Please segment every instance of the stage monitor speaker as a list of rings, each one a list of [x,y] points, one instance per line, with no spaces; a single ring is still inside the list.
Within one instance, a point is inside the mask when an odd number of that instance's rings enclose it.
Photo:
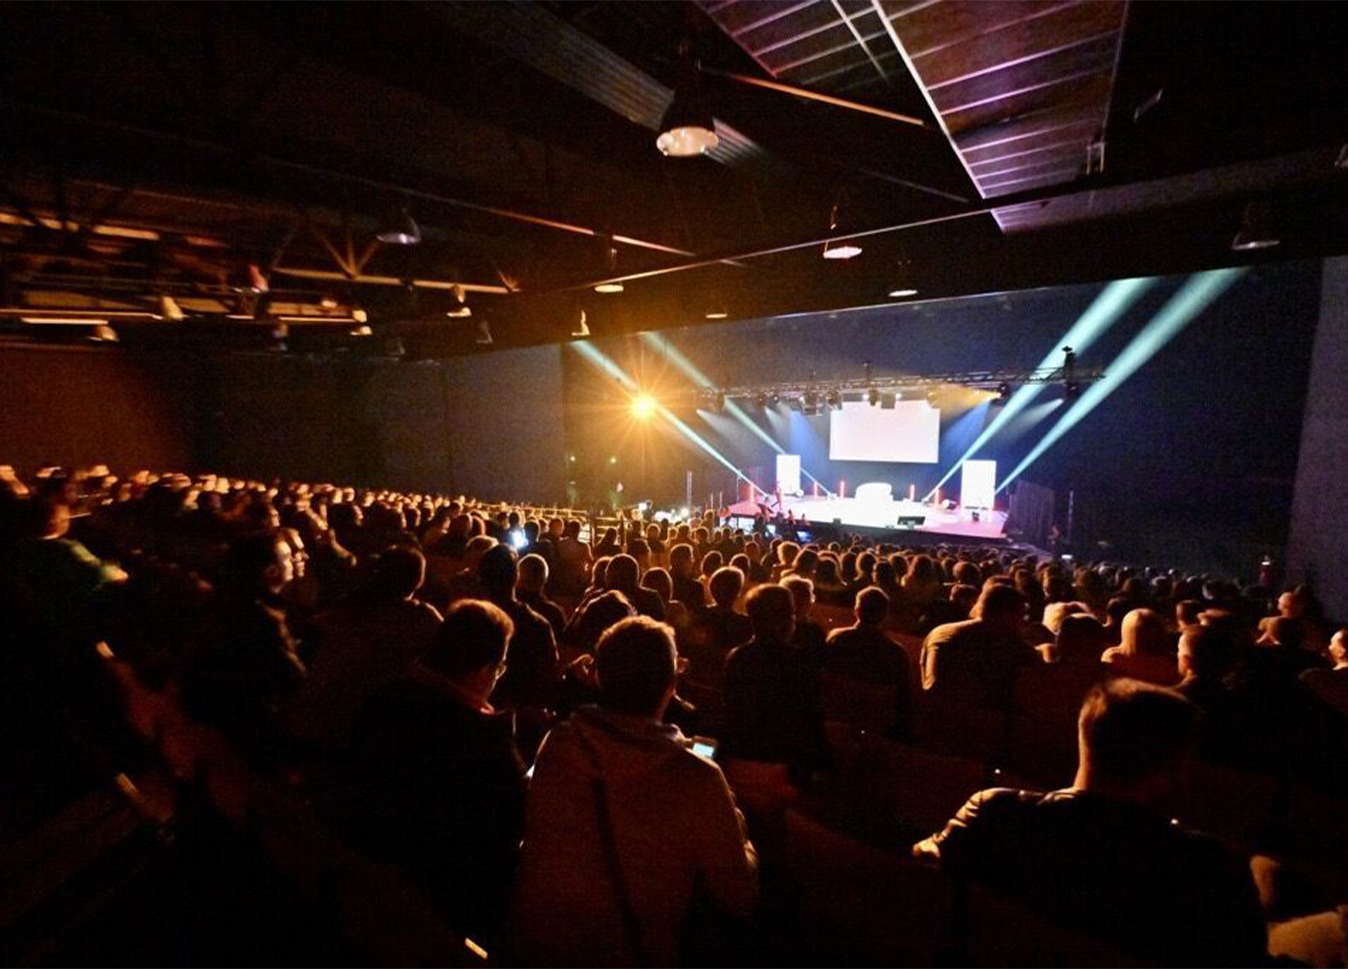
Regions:
[[[925,515],[900,515],[897,519],[896,527],[903,529],[913,529],[922,525],[925,521]]]
[[[947,510],[954,510],[956,507],[956,502],[952,500],[948,499],[942,502],[942,506]]]
[[[895,408],[896,394],[892,392],[881,392],[880,397],[880,409],[891,410]]]

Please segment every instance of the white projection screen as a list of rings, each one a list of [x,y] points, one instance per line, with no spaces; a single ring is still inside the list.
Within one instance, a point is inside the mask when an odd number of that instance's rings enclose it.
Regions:
[[[842,410],[830,410],[829,457],[835,461],[901,462],[908,463],[938,463],[939,457],[940,409],[931,407],[925,400],[912,401],[897,401],[892,409],[871,406],[867,401],[844,402]]]
[[[990,509],[994,506],[995,494],[996,460],[977,460],[969,459],[962,466],[961,491],[961,505],[966,508]]]

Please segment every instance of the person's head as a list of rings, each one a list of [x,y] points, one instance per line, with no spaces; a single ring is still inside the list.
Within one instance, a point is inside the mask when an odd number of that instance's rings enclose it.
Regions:
[[[838,568],[837,559],[831,555],[819,557],[813,577],[822,585],[833,586],[841,584]]]
[[[892,590],[897,586],[898,576],[893,565],[889,560],[885,559],[878,562],[873,573],[875,584],[886,590]]]
[[[642,587],[655,592],[668,604],[673,598],[673,584],[671,575],[667,570],[661,567],[656,567],[646,571],[642,579]]]
[[[487,552],[499,546],[498,540],[490,536],[480,534],[474,536],[468,540],[465,546],[464,557],[465,566],[469,569],[476,569]]]
[[[957,584],[950,589],[949,600],[963,616],[968,616],[972,611],[978,600],[980,593],[979,589],[973,586]]]
[[[1178,651],[1178,670],[1182,677],[1211,682],[1218,681],[1233,669],[1239,657],[1238,645],[1225,627],[1200,624],[1185,627],[1180,637]]]
[[[1128,679],[1118,679],[1094,686],[1086,696],[1078,719],[1079,765],[1075,787],[1150,805],[1164,800],[1172,791],[1187,764],[1194,745],[1199,710],[1177,692]]]
[[[854,613],[858,625],[865,628],[878,628],[884,621],[888,613],[890,601],[889,597],[879,586],[870,586],[857,593],[854,605]]]
[[[978,565],[972,562],[963,561],[954,565],[953,574],[954,581],[958,584],[968,585],[976,587],[981,586],[984,577]]]
[[[421,552],[413,548],[395,547],[385,550],[376,557],[365,592],[374,598],[395,600],[410,598],[422,585],[425,575],[425,559]]]
[[[478,578],[489,595],[494,598],[513,596],[518,576],[518,566],[515,551],[508,546],[499,543],[483,553],[477,565]]]
[[[1108,600],[1106,607],[1106,626],[1115,631],[1121,626],[1123,619],[1134,606],[1134,602],[1125,596],[1114,596]]]
[[[677,679],[677,655],[673,628],[643,615],[620,620],[602,635],[595,649],[595,665],[602,706],[626,714],[660,720],[674,692]]]
[[[724,557],[720,551],[713,550],[706,553],[702,559],[700,572],[702,576],[708,578],[724,565]]]
[[[779,585],[765,584],[752,590],[746,600],[746,610],[750,619],[755,639],[765,642],[780,643],[790,642],[794,632],[795,614],[795,604],[791,592]]]
[[[1190,626],[1199,624],[1201,615],[1206,607],[1201,600],[1193,598],[1180,600],[1175,606],[1175,623],[1182,630]]]
[[[633,591],[637,589],[640,576],[640,567],[637,561],[633,556],[626,554],[619,554],[612,557],[608,564],[605,579],[605,583],[608,588],[621,591],[630,596]]]
[[[1336,669],[1348,668],[1348,628],[1341,628],[1331,637],[1327,650],[1328,654]]]
[[[1171,637],[1161,616],[1153,610],[1145,608],[1137,608],[1127,613],[1121,624],[1121,646],[1123,653],[1131,655],[1164,655],[1170,652]]]
[[[488,602],[477,600],[461,600],[450,606],[432,643],[420,661],[431,670],[453,681],[480,702],[485,702],[507,665],[507,647],[514,630],[512,619],[498,607]]]
[[[1300,620],[1281,615],[1270,620],[1267,624],[1262,635],[1258,641],[1258,645],[1282,647],[1292,649],[1298,649],[1303,646],[1305,639],[1305,626]]]
[[[1025,601],[1011,584],[986,584],[971,613],[971,617],[996,626],[1017,629],[1021,626],[1025,618]]]
[[[543,592],[549,577],[549,569],[546,559],[536,553],[531,553],[520,560],[518,568],[517,590],[521,593],[527,595],[537,595]]]
[[[1294,619],[1299,619],[1304,616],[1306,609],[1306,599],[1295,589],[1284,592],[1279,596],[1278,605],[1279,614],[1283,617]]]
[[[1103,627],[1091,614],[1075,613],[1065,617],[1060,625],[1055,641],[1056,651],[1060,661],[1091,660],[1098,661],[1107,642],[1107,635]]]
[[[621,620],[636,615],[636,611],[628,599],[620,592],[611,590],[594,597],[587,602],[581,610],[575,624],[573,635],[573,645],[582,652],[591,652],[604,632]]]
[[[628,540],[626,551],[638,564],[643,572],[650,564],[650,547],[644,539],[638,538]]]
[[[743,588],[745,579],[744,573],[738,568],[728,566],[718,569],[711,577],[708,584],[708,589],[716,607],[727,611],[733,607]]]
[[[795,573],[808,577],[813,577],[818,564],[819,558],[817,551],[807,547],[797,553],[792,568]]]
[[[795,607],[795,617],[798,622],[808,619],[815,600],[812,581],[802,576],[792,575],[781,579],[781,585],[791,593]]]
[[[221,564],[221,580],[224,587],[235,593],[249,596],[279,593],[294,579],[291,551],[277,530],[266,530],[245,535],[234,542],[227,551]]]
[[[677,576],[686,577],[692,574],[694,559],[694,548],[689,544],[684,543],[675,545],[670,549],[669,555],[671,572]]]
[[[1053,602],[1045,606],[1041,623],[1056,637],[1065,618],[1074,614],[1089,613],[1089,609],[1084,603],[1076,602]]]

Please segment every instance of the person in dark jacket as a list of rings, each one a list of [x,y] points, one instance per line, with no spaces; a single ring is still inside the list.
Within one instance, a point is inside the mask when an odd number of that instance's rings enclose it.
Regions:
[[[729,653],[725,673],[725,755],[730,758],[786,765],[797,785],[809,780],[811,775],[832,765],[825,732],[816,672],[793,645],[795,606],[791,591],[776,584],[759,586],[750,593],[746,605],[755,638]]]
[[[855,625],[832,631],[822,652],[822,665],[825,670],[861,682],[892,689],[895,695],[894,723],[890,733],[894,739],[905,740],[911,736],[911,726],[908,661],[903,649],[881,629],[889,611],[889,598],[879,587],[871,586],[857,593],[854,609]]]
[[[488,699],[508,665],[507,647],[515,627],[500,608],[484,601],[462,600],[450,608],[433,644],[408,675],[380,689],[362,710],[356,730],[345,803],[338,806],[356,844],[377,860],[397,865],[434,901],[443,906],[450,924],[479,942],[490,943],[499,931],[522,837],[526,787],[525,768],[515,745],[511,715],[497,712]]]
[[[1265,964],[1267,939],[1264,918],[1250,868],[1216,841],[1185,830],[1172,821],[1169,806],[1193,750],[1200,710],[1174,691],[1123,678],[1094,687],[1081,707],[1079,727],[1079,768],[1072,788],[1046,793],[1006,789],[985,790],[974,795],[942,831],[914,846],[913,854],[957,878],[969,878],[1021,902],[1048,919],[1100,939],[1147,964],[1167,966],[1237,966]]]

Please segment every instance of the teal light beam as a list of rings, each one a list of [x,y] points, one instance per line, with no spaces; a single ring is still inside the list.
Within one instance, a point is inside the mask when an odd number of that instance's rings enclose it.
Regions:
[[[692,443],[732,472],[738,479],[752,483],[749,478],[736,467],[722,454],[665,407],[657,402],[655,408],[657,413],[675,427]],[[571,345],[594,365],[628,389],[634,392],[641,390],[640,386],[615,362],[588,342],[576,342]]]
[[[1090,385],[997,488],[999,494],[1066,433],[1078,423],[1215,301],[1246,271],[1246,266],[1202,273],[1191,277],[1184,284],[1130,342],[1109,366],[1105,377]]]
[[[1087,349],[1118,320],[1123,317],[1129,308],[1158,281],[1154,276],[1113,281],[1104,288],[1064,335],[1055,344],[1040,364],[1038,369],[1052,368],[1061,361],[1061,347],[1070,346],[1079,353]],[[1044,384],[1026,384],[1018,388],[1012,396],[964,453],[941,478],[924,500],[930,500],[945,483],[1013,418],[1031,404],[1044,388]]]
[[[665,354],[678,369],[703,388],[715,390],[716,386],[697,366],[668,340],[656,333],[647,331],[640,334],[642,338]],[[777,453],[782,454],[787,453],[783,447],[755,421],[734,400],[726,399],[724,409]],[[827,485],[817,479],[802,466],[801,470],[803,475],[820,486],[829,497],[833,496]]]

